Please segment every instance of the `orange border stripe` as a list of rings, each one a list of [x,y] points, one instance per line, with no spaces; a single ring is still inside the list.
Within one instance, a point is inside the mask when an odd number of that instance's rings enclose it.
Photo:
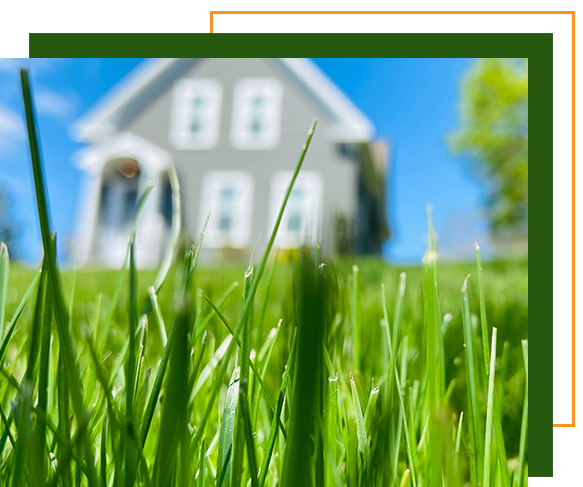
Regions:
[[[553,41],[553,221],[553,427],[558,428],[575,428],[575,154],[575,12],[209,12],[209,32],[214,33],[385,33],[553,33]]]

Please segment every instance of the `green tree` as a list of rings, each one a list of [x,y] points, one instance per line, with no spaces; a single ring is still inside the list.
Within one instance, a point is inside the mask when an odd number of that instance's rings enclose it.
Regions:
[[[478,59],[462,80],[461,119],[461,127],[450,139],[451,146],[455,153],[468,155],[472,159],[475,171],[489,183],[490,191],[487,205],[491,229],[494,236],[509,234],[526,237],[528,230],[527,222],[528,212],[528,65],[525,59]]]

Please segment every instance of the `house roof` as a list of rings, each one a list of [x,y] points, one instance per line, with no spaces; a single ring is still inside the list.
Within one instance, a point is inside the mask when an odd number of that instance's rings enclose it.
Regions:
[[[87,113],[72,126],[73,137],[80,142],[97,143],[122,129],[125,124],[144,109],[151,101],[162,93],[168,86],[194,66],[201,59],[195,58],[163,58],[146,60],[139,65],[115,86]],[[267,60],[271,65],[289,79],[315,106],[327,120],[331,127],[331,134],[334,139],[343,142],[368,142],[375,136],[375,126],[348,97],[314,62],[306,58],[276,58]]]

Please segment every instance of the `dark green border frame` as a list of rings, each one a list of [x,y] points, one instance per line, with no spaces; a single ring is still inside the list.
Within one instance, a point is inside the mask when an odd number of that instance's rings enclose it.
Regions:
[[[531,477],[551,477],[553,473],[552,457],[553,443],[552,359],[553,355],[552,310],[552,207],[552,143],[553,124],[552,117],[552,34],[30,34],[29,57],[47,58],[56,57],[82,58],[101,57],[132,58],[155,57],[324,57],[475,58],[529,58],[529,143],[530,163],[529,186],[535,196],[530,202],[530,215],[535,215],[530,222],[529,248],[530,260],[535,263],[529,270],[529,327],[530,373],[535,379],[529,389],[529,473]]]

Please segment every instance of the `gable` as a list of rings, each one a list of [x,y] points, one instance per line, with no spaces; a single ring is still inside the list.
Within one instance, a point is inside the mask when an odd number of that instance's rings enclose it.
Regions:
[[[189,59],[156,59],[144,61],[111,90],[100,102],[72,127],[74,137],[81,142],[94,143],[101,141],[119,130],[142,113],[148,106],[169,89],[175,81],[189,72],[210,64],[208,60],[193,58]],[[298,93],[329,126],[331,137],[340,142],[361,142],[371,140],[374,135],[374,127],[370,121],[338,87],[309,59],[299,58],[293,59],[276,58],[261,60],[264,66],[283,80]],[[239,63],[235,74],[228,69],[219,76],[257,76],[257,59],[250,59],[244,64]],[[255,67],[255,71],[246,73],[246,63],[249,68]],[[216,58],[217,62],[226,60]]]

